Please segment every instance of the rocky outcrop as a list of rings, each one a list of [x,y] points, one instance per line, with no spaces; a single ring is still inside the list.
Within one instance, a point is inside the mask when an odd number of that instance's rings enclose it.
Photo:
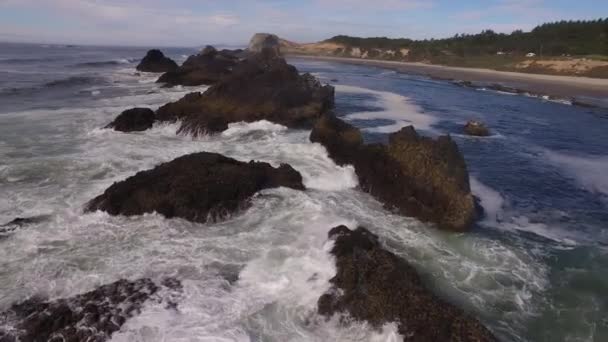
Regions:
[[[178,65],[174,61],[167,57],[159,50],[154,49],[147,52],[146,56],[142,60],[136,68],[138,71],[159,73],[168,72],[177,69]]]
[[[0,224],[0,240],[1,240],[7,237],[12,233],[26,226],[40,223],[46,221],[49,217],[49,215],[39,215],[41,216],[25,217],[20,217],[16,218],[9,222],[5,224]]]
[[[361,132],[351,125],[331,115],[324,115],[315,125],[310,136],[310,141],[320,143],[326,147],[331,158],[340,165],[351,164],[355,167],[361,188],[385,204],[388,208],[397,210],[403,214],[436,223],[440,229],[459,231],[467,230],[474,220],[476,215],[474,200],[470,190],[468,171],[463,157],[454,141],[448,136],[442,136],[435,140],[421,136],[410,126],[389,135],[389,145],[377,144],[364,144]]]
[[[172,291],[181,291],[181,283],[175,279],[169,278],[158,285],[149,279],[142,279],[134,281],[120,280],[114,283],[102,286],[92,291],[70,298],[51,301],[45,301],[39,298],[32,298],[18,304],[13,305],[7,312],[0,314],[0,341],[5,342],[67,341],[71,342],[82,341],[92,341],[99,342],[109,340],[112,334],[119,330],[126,320],[138,314],[146,301],[153,299],[162,302],[162,298],[156,296],[162,288]],[[176,308],[176,303],[166,303],[169,308]]]
[[[433,295],[423,284],[415,269],[404,260],[383,248],[374,234],[361,227],[353,231],[344,226],[331,229],[329,236],[336,241],[330,253],[335,257],[337,273],[330,281],[332,288],[318,300],[318,310],[321,315],[328,316],[346,313],[356,320],[365,321],[378,328],[387,323],[395,322],[405,341],[452,341],[456,342],[475,341],[497,341],[493,334],[478,321],[459,309]]]
[[[133,108],[122,112],[112,123],[108,124],[105,128],[109,128],[118,131],[125,132],[144,131],[148,129],[152,128],[155,121],[155,113],[151,109],[145,108]]]
[[[251,39],[248,48],[249,51],[255,53],[259,53],[266,49],[272,50],[275,54],[280,55],[281,51],[280,47],[281,43],[279,37],[273,34],[263,33],[256,33]]]
[[[488,128],[486,127],[484,123],[478,121],[473,120],[469,121],[468,121],[464,128],[465,133],[472,136],[478,136],[482,137],[489,136],[490,132]]]
[[[286,63],[284,59],[275,55],[270,49],[252,56],[235,66],[232,74],[226,77],[203,93],[192,93],[177,101],[161,107],[157,112],[157,119],[165,121],[184,120],[179,132],[194,134],[222,131],[226,129],[229,123],[242,121],[247,122],[266,120],[294,128],[310,128],[316,119],[333,108],[334,88],[328,85],[324,86],[314,77],[309,74],[300,75],[296,68]]]
[[[219,53],[213,46],[206,46],[199,54],[191,56],[179,67],[162,75],[157,81],[159,83],[164,83],[168,86],[182,85],[185,86],[192,86],[209,85],[217,83],[221,78],[230,74],[233,68],[239,61],[238,52],[233,52],[229,50],[223,50]]]
[[[275,169],[269,163],[255,162],[244,163],[215,153],[201,152],[180,157],[170,162],[162,164],[150,170],[141,172],[121,182],[115,183],[102,194],[89,202],[86,211],[102,210],[112,215],[123,215],[130,216],[156,212],[168,218],[178,217],[197,222],[204,222],[223,218],[229,214],[247,206],[251,197],[258,191],[269,188],[286,187],[300,190],[304,189],[301,175],[286,163]]]

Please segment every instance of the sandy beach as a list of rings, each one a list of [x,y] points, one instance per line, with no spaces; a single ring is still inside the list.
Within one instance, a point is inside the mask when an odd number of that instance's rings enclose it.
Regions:
[[[583,99],[592,98],[603,100],[608,99],[608,79],[601,79],[582,77],[549,75],[507,72],[486,69],[454,67],[416,63],[349,58],[303,55],[292,55],[292,57],[321,60],[372,66],[390,69],[406,73],[426,75],[431,77],[464,81],[496,83],[506,86],[534,93],[559,97]]]

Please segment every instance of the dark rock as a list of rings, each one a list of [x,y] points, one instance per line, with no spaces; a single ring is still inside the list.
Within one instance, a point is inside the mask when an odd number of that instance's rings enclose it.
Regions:
[[[152,128],[153,124],[155,120],[155,113],[151,109],[145,108],[133,108],[122,112],[114,121],[104,128],[110,128],[119,131],[125,132],[142,131]]]
[[[332,229],[328,235],[336,241],[331,252],[335,257],[337,272],[335,277],[329,280],[333,287],[318,300],[318,310],[321,315],[328,316],[346,313],[356,320],[365,321],[378,328],[387,323],[397,322],[399,332],[406,341],[497,341],[492,333],[479,322],[460,309],[436,297],[425,287],[415,269],[404,260],[383,248],[374,234],[361,227],[352,231],[343,225]]]
[[[490,134],[490,132],[488,128],[482,122],[471,120],[472,121],[468,121],[464,128],[465,133],[472,136],[478,136],[482,137],[491,135]]]
[[[589,99],[576,98],[572,98],[571,101],[572,105],[588,108],[598,108],[601,107],[597,104],[593,103],[594,99],[588,98]]]
[[[351,164],[355,167],[361,188],[382,202],[390,209],[396,209],[402,214],[416,217],[424,221],[434,222],[442,229],[460,231],[467,230],[475,218],[475,206],[470,190],[468,171],[463,157],[454,141],[448,136],[442,136],[436,140],[419,136],[411,125],[389,135],[389,144],[364,144],[360,130],[332,115],[326,115],[317,121],[310,135],[310,141],[320,143],[326,147],[331,158],[340,165]]]
[[[514,94],[526,94],[527,92],[523,90],[498,84],[492,84],[485,87],[488,89],[496,91]]]
[[[280,55],[281,51],[280,50],[280,40],[277,36],[273,34],[263,33],[256,33],[251,39],[248,48],[249,52],[258,53],[265,49],[269,49],[273,51],[276,55]]]
[[[177,101],[161,107],[157,112],[157,119],[165,121],[184,120],[179,132],[194,134],[222,131],[226,129],[229,123],[242,121],[251,122],[263,119],[293,128],[310,128],[319,116],[333,107],[334,87],[321,85],[317,79],[309,74],[300,75],[296,68],[286,63],[285,59],[275,56],[270,50],[250,57],[236,66],[232,74],[207,90],[204,94],[192,93]]]
[[[142,60],[136,68],[137,70],[145,72],[150,72],[159,73],[171,71],[177,69],[178,65],[174,61],[167,57],[159,50],[154,49],[147,52],[146,56]]]
[[[241,49],[237,49],[231,50],[227,49],[223,49],[219,51],[219,55],[220,54],[226,57],[231,57],[239,59],[239,60],[244,59],[250,56],[251,54],[249,51]]]
[[[16,218],[9,222],[0,226],[0,228],[4,227],[13,226],[17,226],[21,227],[26,225],[35,224],[42,222],[48,219],[50,217],[47,215],[38,215],[40,216],[35,216],[23,218],[21,217]]]
[[[126,320],[138,314],[145,302],[153,298],[163,288],[177,291],[181,291],[181,283],[175,279],[166,279],[161,285],[157,285],[149,279],[141,279],[136,281],[120,280],[114,283],[102,286],[92,291],[66,299],[62,299],[51,301],[45,301],[39,298],[31,298],[25,301],[14,305],[6,312],[0,315],[0,341],[17,341],[26,342],[49,341],[57,342],[62,341],[72,342],[83,341],[92,341],[96,342],[108,340],[114,332],[119,330]],[[162,301],[161,297],[155,299]]]
[[[238,63],[239,57],[228,50],[224,50],[220,53],[213,46],[206,46],[199,54],[191,56],[180,67],[175,70],[170,71],[162,75],[157,81],[159,83],[164,83],[168,86],[182,85],[187,86],[192,86],[209,85],[217,83],[221,78],[227,76],[232,72],[232,68]]]
[[[220,219],[235,211],[248,205],[251,197],[260,190],[282,186],[300,190],[304,190],[301,175],[286,163],[275,169],[269,163],[255,162],[244,163],[215,153],[201,152],[180,157],[170,162],[162,164],[150,170],[141,172],[123,181],[114,184],[102,194],[88,203],[86,209],[88,211],[102,210],[112,215],[123,215],[130,216],[156,212],[169,218],[178,217],[197,222]]]
[[[19,217],[14,219],[6,224],[0,225],[0,239],[5,238],[15,231],[26,226],[40,223],[48,219],[50,217],[47,215],[39,215],[41,216],[36,216],[23,218]]]

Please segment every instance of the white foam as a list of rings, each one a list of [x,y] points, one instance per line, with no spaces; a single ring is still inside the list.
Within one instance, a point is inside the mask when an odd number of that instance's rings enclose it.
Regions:
[[[316,299],[329,287],[328,280],[334,273],[334,262],[328,254],[327,231],[336,225],[345,224],[352,228],[360,224],[373,230],[399,254],[432,277],[434,282],[444,293],[500,325],[511,326],[530,318],[535,309],[528,297],[544,289],[547,271],[529,251],[481,236],[443,234],[414,219],[395,215],[384,210],[381,204],[355,188],[357,180],[352,167],[340,167],[331,161],[322,145],[309,143],[309,131],[289,130],[269,122],[235,123],[223,134],[195,137],[174,134],[180,123],[160,124],[145,132],[128,134],[102,128],[122,110],[136,105],[157,106],[180,98],[191,89],[162,89],[154,84],[129,84],[136,90],[149,90],[155,93],[113,98],[101,98],[79,108],[29,111],[0,116],[0,130],[23,130],[42,127],[44,134],[11,135],[10,143],[0,142],[6,157],[0,158],[0,178],[17,180],[12,183],[0,181],[0,218],[7,221],[17,216],[51,215],[50,220],[19,230],[1,242],[0,313],[16,301],[38,294],[56,298],[69,297],[122,278],[150,277],[156,280],[172,275],[183,281],[184,291],[177,311],[167,310],[163,304],[149,302],[141,314],[129,320],[113,340],[118,341],[218,341],[278,340],[301,341],[368,340],[390,341],[399,340],[396,327],[391,323],[378,332],[361,322],[346,326],[333,319],[327,322],[316,315]],[[138,172],[183,155],[201,151],[218,152],[242,161],[259,160],[273,164],[288,163],[301,173],[308,190],[273,189],[264,191],[253,198],[251,207],[220,223],[196,224],[177,219],[168,220],[156,214],[127,218],[98,213],[82,214],[83,205],[111,185]],[[401,95],[371,91],[373,95],[390,100],[388,112],[405,110]],[[239,272],[240,280],[231,286],[222,276],[222,272]],[[338,90],[370,93],[367,89],[351,87]],[[511,310],[512,316],[502,315],[505,307]],[[400,122],[411,119],[407,114]]]
[[[429,131],[433,131],[432,125],[437,122],[437,119],[431,115],[424,113],[420,107],[414,104],[406,97],[399,94],[346,85],[334,85],[337,92],[365,94],[371,94],[377,97],[373,104],[380,106],[382,111],[359,112],[350,114],[345,118],[352,120],[376,120],[381,119],[394,121],[394,124],[364,129],[369,132],[388,133],[397,131],[406,126],[413,125],[418,129]]]
[[[481,203],[486,215],[485,220],[493,222],[501,221],[502,217],[502,212],[503,206],[505,201],[502,195],[498,192],[482,183],[474,177],[470,177],[470,181],[471,189],[472,193],[480,199]]]
[[[233,123],[229,124],[229,128],[221,133],[224,137],[234,137],[234,136],[256,131],[281,132],[287,130],[287,127],[267,121],[268,120],[262,120],[251,123],[247,123],[243,122]]]
[[[556,152],[548,150],[544,150],[544,155],[549,162],[561,168],[567,175],[571,177],[583,188],[589,191],[608,196],[608,155],[591,156],[583,155],[576,155]]]

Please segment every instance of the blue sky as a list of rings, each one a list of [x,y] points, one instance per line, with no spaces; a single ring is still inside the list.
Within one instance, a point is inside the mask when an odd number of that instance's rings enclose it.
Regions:
[[[475,33],[487,28],[506,33],[518,29],[528,30],[540,23],[564,19],[595,19],[608,16],[608,0],[602,0],[354,0],[171,0],[0,0],[0,41],[11,41],[88,44],[108,44],[154,46],[197,46],[205,44],[245,44],[254,32],[272,32],[292,41],[305,42],[317,41],[339,34],[362,36],[378,36],[420,38],[437,38],[451,36],[457,33]]]

